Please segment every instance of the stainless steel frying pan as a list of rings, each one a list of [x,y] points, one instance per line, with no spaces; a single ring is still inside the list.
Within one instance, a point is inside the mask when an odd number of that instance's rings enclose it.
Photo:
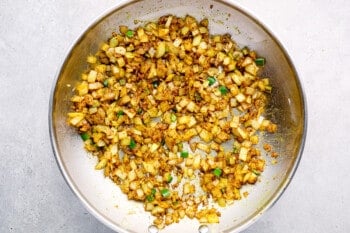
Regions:
[[[179,223],[171,225],[160,231],[165,233],[176,232],[239,232],[251,224],[276,202],[288,185],[298,165],[303,148],[306,134],[306,107],[304,97],[297,73],[288,55],[280,43],[271,32],[256,19],[240,7],[231,4],[225,1],[215,0],[145,0],[141,1],[131,1],[116,7],[93,23],[73,45],[59,71],[51,94],[49,118],[52,146],[59,166],[68,184],[84,205],[95,217],[108,226],[118,232],[158,232],[151,227],[152,219],[151,215],[143,210],[143,204],[129,201],[126,197],[113,182],[103,176],[102,172],[93,169],[97,159],[85,152],[81,140],[74,130],[66,124],[66,116],[70,106],[70,98],[73,94],[73,88],[79,80],[81,73],[87,68],[85,60],[88,55],[96,52],[101,42],[110,37],[112,32],[118,30],[118,26],[123,24],[133,27],[166,14],[174,14],[178,16],[189,14],[199,19],[209,18],[211,33],[230,33],[235,41],[240,45],[246,45],[255,50],[268,60],[263,74],[270,77],[273,88],[273,93],[266,114],[276,122],[279,129],[276,134],[267,134],[262,136],[264,142],[270,142],[280,155],[277,164],[273,165],[267,156],[267,167],[261,177],[261,181],[255,185],[244,188],[251,193],[248,197],[236,202],[232,205],[220,210],[222,214],[219,224],[202,226],[195,220],[185,219]]]

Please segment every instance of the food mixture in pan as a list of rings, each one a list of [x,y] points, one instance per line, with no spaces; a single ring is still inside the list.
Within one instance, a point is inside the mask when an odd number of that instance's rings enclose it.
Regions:
[[[145,210],[155,216],[154,224],[160,228],[179,221],[186,216],[197,219],[202,223],[219,223],[220,213],[212,202],[223,208],[242,198],[240,190],[242,186],[256,183],[265,166],[265,161],[257,145],[259,141],[259,131],[275,132],[277,128],[275,124],[262,116],[267,102],[267,96],[271,91],[268,78],[258,76],[266,60],[247,47],[239,48],[229,34],[219,35],[211,35],[208,29],[208,19],[198,21],[190,15],[182,18],[172,15],[168,15],[134,29],[122,26],[103,44],[95,55],[88,56],[89,69],[83,73],[72,98],[72,110],[68,115],[68,123],[78,130],[84,142],[86,150],[99,157],[95,169],[104,169],[104,174],[114,181],[130,200],[143,202]]]

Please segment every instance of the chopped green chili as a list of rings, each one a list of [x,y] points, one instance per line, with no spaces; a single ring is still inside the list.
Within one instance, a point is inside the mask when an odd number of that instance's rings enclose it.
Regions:
[[[123,110],[119,110],[117,113],[118,118],[119,117],[123,115],[124,115],[124,114]]]
[[[160,192],[163,198],[164,196],[165,198],[170,196],[170,191],[167,189],[164,189],[160,190]]]
[[[133,138],[132,140],[131,138],[129,146],[130,149],[135,149],[136,147],[136,143]]]
[[[171,183],[173,179],[173,177],[169,174],[167,181],[169,183]]]
[[[210,87],[211,86],[216,82],[216,80],[213,76],[209,76],[207,79]]]
[[[130,38],[133,37],[134,33],[133,31],[129,29],[125,34],[126,36]]]
[[[182,158],[187,158],[189,155],[190,154],[186,151],[182,151],[181,150],[180,155]]]
[[[148,202],[150,202],[154,201],[155,198],[153,194],[149,194],[151,195],[147,195],[146,198]]]
[[[222,170],[220,168],[216,168],[213,170],[213,174],[218,177],[220,177],[222,173]]]
[[[155,195],[156,191],[156,189],[154,188],[151,189],[151,194],[154,195]]]
[[[256,65],[259,66],[264,66],[266,62],[265,63],[265,58],[259,57],[261,58],[256,58],[255,61]]]
[[[89,139],[90,137],[91,136],[87,133],[85,132],[80,135],[83,141],[85,141]]]
[[[223,86],[219,86],[219,89],[222,95],[226,95],[229,91],[228,91],[227,87]]]

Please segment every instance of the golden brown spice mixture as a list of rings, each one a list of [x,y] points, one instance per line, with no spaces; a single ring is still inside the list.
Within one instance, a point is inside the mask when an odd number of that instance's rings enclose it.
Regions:
[[[268,78],[259,78],[259,71],[265,61],[247,48],[240,49],[228,34],[222,35],[209,35],[207,18],[199,22],[195,18],[188,16],[182,18],[171,15],[167,15],[136,29],[120,26],[120,33],[114,33],[108,41],[102,44],[96,55],[91,55],[87,58],[90,68],[81,76],[82,80],[76,87],[76,94],[72,97],[73,111],[68,114],[68,123],[79,130],[84,141],[86,150],[97,156],[99,161],[95,169],[104,169],[104,174],[112,179],[130,199],[143,202],[145,210],[155,216],[154,224],[161,228],[185,217],[196,218],[203,223],[219,223],[220,211],[208,205],[209,197],[221,207],[241,198],[240,188],[246,184],[254,184],[264,169],[265,162],[256,146],[259,142],[258,131],[276,132],[276,125],[262,116],[266,103],[266,94],[271,92]]]

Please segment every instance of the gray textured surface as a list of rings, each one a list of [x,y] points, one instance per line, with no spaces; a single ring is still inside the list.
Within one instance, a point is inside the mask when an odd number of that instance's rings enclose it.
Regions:
[[[47,120],[49,95],[55,74],[70,45],[89,24],[95,18],[119,1],[110,0],[96,1],[19,1],[1,0],[0,8],[0,138],[0,232],[111,232],[85,210],[63,180],[53,156],[50,145]],[[350,232],[350,183],[348,178],[350,159],[350,81],[349,77],[350,49],[350,3],[344,0],[300,1],[281,1],[275,0],[265,1],[253,0],[249,1],[239,0],[238,2],[265,23],[278,37],[289,52],[299,72],[307,96],[309,117],[308,135],[304,154],[297,172],[288,189],[274,207],[245,232],[267,232],[271,233],[284,232]]]

